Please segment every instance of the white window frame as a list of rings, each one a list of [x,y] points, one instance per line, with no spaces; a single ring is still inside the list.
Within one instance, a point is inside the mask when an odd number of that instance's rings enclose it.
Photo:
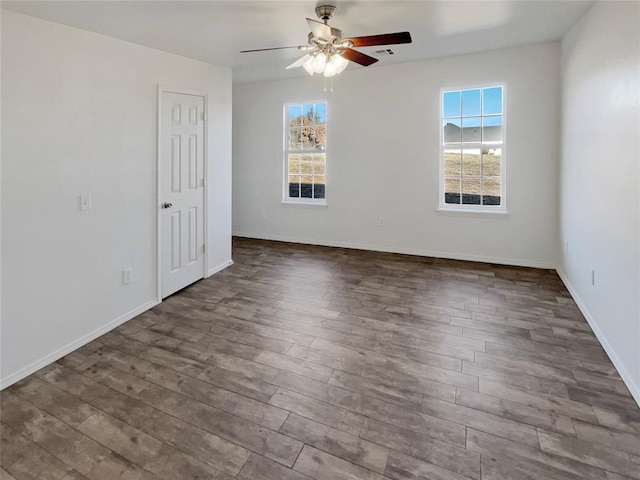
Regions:
[[[327,204],[328,160],[328,149],[326,146],[328,143],[328,124],[329,126],[328,104],[327,100],[311,100],[288,102],[283,105],[283,196],[282,203],[292,205],[326,206]],[[325,149],[320,151],[316,149],[298,150],[289,150],[288,125],[288,110],[290,106],[314,104],[319,104],[324,103],[326,107],[325,130]],[[289,169],[288,160],[291,153],[303,155],[306,154],[314,154],[323,153],[325,156],[325,193],[324,198],[313,198],[289,197]]]
[[[506,178],[507,116],[507,87],[505,82],[494,82],[492,83],[445,87],[440,89],[440,95],[438,116],[439,134],[439,195],[437,212],[454,212],[488,214],[507,214],[506,191]],[[457,144],[444,144],[444,120],[443,109],[445,92],[490,88],[492,87],[502,87],[502,115],[503,119],[502,128],[501,160],[500,169],[500,205],[491,205],[451,204],[445,203],[445,165],[444,152],[448,149],[455,148]],[[466,143],[460,142],[460,149],[473,149],[496,148],[496,144]],[[483,98],[481,94],[481,115]]]

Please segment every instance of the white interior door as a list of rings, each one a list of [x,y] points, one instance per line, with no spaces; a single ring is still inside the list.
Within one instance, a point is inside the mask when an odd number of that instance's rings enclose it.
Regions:
[[[165,92],[162,92],[160,110],[160,198],[161,202],[160,227],[162,298],[167,296],[204,277],[204,113],[205,100],[203,96]]]

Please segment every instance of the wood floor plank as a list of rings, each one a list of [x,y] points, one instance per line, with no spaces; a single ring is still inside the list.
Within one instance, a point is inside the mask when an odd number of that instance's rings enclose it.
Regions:
[[[11,480],[173,480],[177,479],[304,480],[406,479],[475,480],[640,480],[640,410],[555,271],[405,255],[235,238],[233,265],[164,299],[161,303],[0,393],[0,478]]]
[[[157,439],[193,457],[216,466],[222,469],[231,475],[236,475],[251,453],[248,450],[216,435],[210,433],[170,415],[151,407],[136,399],[112,390],[94,401],[94,406]]]
[[[459,446],[465,447],[465,427],[450,421],[421,413],[400,408],[392,404],[375,399],[364,397],[358,408],[358,412],[367,417],[418,433],[427,435],[433,438]]]
[[[114,454],[105,458],[92,469],[86,476],[78,477],[75,474],[68,479],[65,476],[63,480],[78,480],[82,479],[97,480],[125,479],[148,480],[159,480],[159,477],[148,471],[130,462],[116,454]]]
[[[395,480],[465,480],[466,477],[460,475],[432,464],[422,461],[414,457],[408,456],[399,452],[392,451],[389,457],[388,463],[385,471],[385,475]]]
[[[499,381],[505,384],[515,386],[536,392],[544,393],[564,398],[569,398],[568,387],[565,383],[559,382],[521,373],[511,368],[502,369],[502,364],[498,362],[470,362],[464,361],[462,367],[462,372],[466,374],[488,379]]]
[[[36,374],[39,378],[53,385],[57,388],[77,397],[85,402],[89,403],[96,398],[104,394],[108,388],[92,380],[73,369],[69,368],[58,362],[50,365],[39,371]],[[92,362],[88,363],[86,369],[94,365],[96,361],[91,358]]]
[[[640,435],[633,433],[623,432],[606,427],[576,420],[573,421],[577,437],[580,439],[618,449],[625,452],[638,456],[640,456]]]
[[[360,434],[361,438],[388,448],[439,466],[450,471],[476,480],[480,479],[480,454],[443,442],[428,437],[425,431],[423,436],[407,429],[399,428],[390,424],[368,418]]]
[[[474,376],[465,374],[404,359],[385,355],[379,352],[375,352],[349,347],[321,339],[317,339],[313,342],[312,347],[321,350],[338,355],[342,355],[348,357],[364,362],[370,365],[383,367],[402,372],[420,376],[442,383],[450,385],[457,386],[473,390],[477,390],[478,379]]]
[[[287,355],[304,361],[321,365],[333,369],[341,370],[356,375],[360,375],[367,365],[360,361],[338,355],[334,355],[312,348],[295,345],[287,352]]]
[[[542,450],[548,453],[564,457],[596,467],[626,476],[635,479],[640,479],[640,456],[621,451],[617,449],[597,443],[590,442],[561,435],[539,429],[538,433]]]
[[[383,476],[374,472],[355,465],[352,463],[309,446],[305,445],[293,468],[298,471],[314,479],[319,480],[357,479],[362,480],[383,480]]]
[[[537,447],[539,444],[535,428],[531,426],[479,410],[431,398],[424,396],[421,411],[426,414],[451,421],[527,445]]]
[[[483,393],[469,391],[462,389],[457,389],[455,403],[533,426],[538,426],[556,432],[575,436],[576,432],[571,418],[565,415],[561,415],[551,412],[508,400],[487,395]]]
[[[384,473],[389,453],[388,449],[362,439],[357,436],[332,428],[297,415],[291,414],[280,430],[280,432],[313,447],[341,458],[348,461],[379,473]]]
[[[485,394],[548,411],[557,414],[592,422],[597,422],[596,416],[591,405],[569,399],[538,393],[534,394],[521,389],[490,380],[484,379],[480,379],[480,386],[479,391]]]
[[[30,480],[49,479],[59,479],[64,477],[71,471],[70,467],[40,446],[25,437],[7,425],[3,424],[0,427],[0,462],[8,478],[26,479]]]
[[[628,432],[635,432],[640,434],[640,409],[629,409],[625,411],[618,411],[594,406],[593,408],[599,424]]]
[[[451,402],[455,402],[455,397],[456,387],[442,383],[437,382],[415,375],[390,370],[378,367],[374,367],[368,366],[362,373],[362,377],[369,379],[378,383],[382,388],[392,388],[419,393]]]
[[[262,455],[277,461],[286,466],[292,466],[302,446],[299,442],[268,429],[262,428],[255,424],[233,415],[189,399],[173,392],[151,385],[137,396],[147,404],[189,423]]]
[[[61,390],[48,383],[43,381],[36,377],[30,377],[16,384],[13,390],[18,396],[34,404],[39,408],[71,426],[76,427],[96,412],[94,408],[76,397]]]
[[[264,351],[259,354],[255,359],[256,362],[265,364],[278,369],[284,370],[318,380],[326,382],[330,377],[333,371],[331,368],[286,356]]]
[[[262,456],[252,453],[250,457],[236,478],[239,480],[254,480],[258,479],[263,480],[309,480],[310,477],[291,469],[285,467]]]
[[[352,411],[356,411],[362,399],[361,395],[355,392],[340,387],[315,380],[286,371],[281,371],[279,375],[272,381],[273,384],[287,390],[298,393],[311,398]]]
[[[358,435],[364,423],[364,417],[355,413],[317,400],[313,398],[280,388],[274,395],[268,404],[270,404],[297,414],[301,416],[349,433],[356,436]]]
[[[66,464],[81,473],[86,474],[98,463],[111,454],[109,450],[105,447],[78,432],[59,420],[29,403],[8,392],[2,392],[2,419],[15,429]]]
[[[359,376],[352,375],[344,372],[335,371],[327,383],[367,395],[373,398],[377,398],[410,410],[420,411],[421,406],[422,394],[413,391],[400,388],[377,381],[372,380]]]
[[[88,418],[77,427],[79,431],[93,439],[134,463],[138,465],[144,465],[160,452],[162,445],[160,441],[102,412],[98,412]]]
[[[586,478],[592,480],[603,480],[606,472],[572,459],[547,453],[538,448],[533,448],[499,437],[473,429],[467,429],[467,449],[481,454],[482,458],[493,458],[504,459],[517,464],[526,465],[528,470],[537,475],[553,479],[567,475],[571,475],[577,478]]]
[[[0,468],[0,480],[17,480],[12,475],[3,468]]]
[[[222,472],[216,467],[196,459],[164,444],[162,450],[143,467],[152,472],[160,478],[164,480],[173,480],[177,478],[182,478],[226,480],[232,480],[234,477]]]

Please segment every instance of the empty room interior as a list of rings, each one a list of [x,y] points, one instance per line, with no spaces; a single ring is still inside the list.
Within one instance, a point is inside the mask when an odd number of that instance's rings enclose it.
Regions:
[[[1,6],[0,480],[577,480],[640,480],[640,1],[400,1],[243,1],[2,1]]]

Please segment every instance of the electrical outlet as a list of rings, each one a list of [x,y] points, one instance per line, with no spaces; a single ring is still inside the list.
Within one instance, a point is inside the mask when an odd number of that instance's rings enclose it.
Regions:
[[[591,282],[592,286],[595,286],[595,269],[591,269]]]
[[[384,226],[384,217],[379,217],[378,222],[378,226]]]
[[[80,195],[79,200],[80,211],[87,211],[91,210],[91,195]]]
[[[122,281],[124,285],[129,284],[133,281],[133,277],[132,268],[130,267],[125,269],[124,269],[122,273]]]

